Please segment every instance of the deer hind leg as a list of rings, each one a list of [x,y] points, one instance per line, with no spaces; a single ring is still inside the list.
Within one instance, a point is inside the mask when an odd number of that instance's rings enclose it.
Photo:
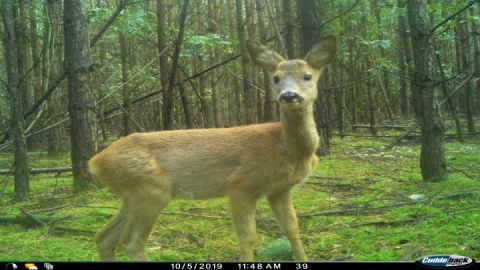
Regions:
[[[256,198],[250,194],[242,192],[235,192],[234,194],[230,194],[229,199],[230,199],[232,216],[235,231],[239,242],[241,255],[241,260],[246,261],[254,261],[254,253],[256,238],[256,222],[255,218],[256,212]]]
[[[127,220],[128,206],[124,201],[121,207],[117,214],[97,233],[95,239],[98,252],[101,260],[111,261],[115,260],[115,249],[119,242],[120,237],[124,229]]]
[[[275,217],[286,234],[288,239],[291,244],[293,250],[294,256],[297,260],[303,261],[307,260],[302,243],[300,239],[299,230],[296,214],[291,201],[290,194],[290,190],[285,192],[272,194],[267,197],[269,205],[273,212]]]
[[[132,260],[141,261],[148,261],[149,259],[146,253],[145,248],[147,241],[158,216],[160,211],[166,206],[171,199],[170,192],[159,190],[152,190],[146,191],[142,194],[136,196],[132,196],[129,200],[129,205],[130,205],[125,228],[120,240],[124,248],[126,253]]]

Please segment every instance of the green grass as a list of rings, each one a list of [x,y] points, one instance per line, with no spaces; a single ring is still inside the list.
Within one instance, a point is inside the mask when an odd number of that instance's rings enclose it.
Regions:
[[[420,256],[444,253],[458,254],[476,258],[480,258],[480,205],[477,193],[446,199],[438,197],[450,194],[480,191],[480,138],[470,138],[466,143],[448,142],[446,148],[449,176],[447,180],[435,183],[422,181],[418,166],[419,146],[411,143],[406,146],[400,146],[386,152],[381,151],[390,140],[347,137],[343,140],[333,139],[330,156],[322,157],[309,178],[293,190],[293,201],[298,214],[302,237],[309,259],[317,261],[334,260],[357,261],[396,261],[409,254],[405,259],[411,261]],[[49,226],[40,228],[30,224],[0,223],[0,261],[28,260],[36,261],[92,261],[98,259],[93,240],[94,234],[116,211],[120,202],[104,187],[77,194],[72,192],[72,179],[69,173],[57,174],[39,174],[31,176],[31,197],[25,202],[13,202],[13,179],[0,182],[0,216],[26,217],[19,209],[23,206],[49,222]],[[238,260],[239,249],[233,231],[226,198],[204,201],[175,200],[168,205],[158,219],[147,246],[148,253],[152,260],[190,261],[195,260]],[[291,247],[275,222],[264,199],[258,202],[257,227],[257,260],[292,260]],[[29,154],[31,167],[65,166],[69,165],[69,155],[61,155],[52,157],[39,152]],[[410,195],[423,195],[425,202],[380,208],[401,202],[411,202]],[[0,168],[8,168],[13,160],[10,154],[0,154]],[[119,251],[119,260],[128,260],[123,252]],[[51,211],[42,210],[59,206],[64,207]]]

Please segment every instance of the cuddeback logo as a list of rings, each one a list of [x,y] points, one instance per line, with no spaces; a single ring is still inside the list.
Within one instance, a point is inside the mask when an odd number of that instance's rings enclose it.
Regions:
[[[416,260],[416,263],[426,267],[437,268],[450,268],[465,267],[474,264],[474,260],[468,257],[459,255],[452,255],[444,254],[442,255],[437,255],[425,256],[420,258]]]

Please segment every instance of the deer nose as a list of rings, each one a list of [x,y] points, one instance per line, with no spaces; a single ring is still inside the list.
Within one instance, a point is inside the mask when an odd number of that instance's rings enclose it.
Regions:
[[[288,91],[283,93],[279,96],[279,101],[283,103],[298,103],[303,101],[305,99],[296,93],[291,91]]]

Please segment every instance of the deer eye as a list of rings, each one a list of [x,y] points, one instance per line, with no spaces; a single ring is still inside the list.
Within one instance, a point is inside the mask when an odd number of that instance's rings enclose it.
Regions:
[[[310,81],[312,77],[312,75],[308,74],[306,75],[304,75],[303,79],[307,81]]]
[[[276,83],[279,83],[280,81],[280,76],[276,75],[273,77],[273,81]]]

